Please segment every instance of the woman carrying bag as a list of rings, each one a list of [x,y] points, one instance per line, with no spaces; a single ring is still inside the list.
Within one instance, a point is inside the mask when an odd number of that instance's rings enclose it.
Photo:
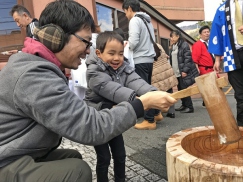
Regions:
[[[158,90],[165,91],[172,93],[172,88],[178,84],[178,81],[168,60],[168,56],[160,44],[157,44],[157,45],[161,51],[161,55],[158,58],[156,62],[155,60],[153,64],[152,81],[152,85],[158,89]],[[174,106],[175,105],[171,106],[166,115],[166,117],[175,118],[175,111]]]
[[[170,34],[170,39],[172,44],[172,48],[170,54],[170,62],[172,66],[173,70],[178,81],[178,91],[185,89],[195,83],[195,77],[199,76],[198,70],[197,69],[192,59],[191,52],[190,48],[188,44],[183,38],[181,34],[178,30],[173,30]],[[180,107],[174,110],[179,111],[183,113],[193,113],[194,111],[193,104],[190,96],[182,99],[182,103]]]

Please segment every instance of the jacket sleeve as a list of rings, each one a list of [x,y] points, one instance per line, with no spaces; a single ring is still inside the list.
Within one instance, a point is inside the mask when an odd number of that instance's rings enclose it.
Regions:
[[[119,103],[123,101],[127,101],[129,102],[135,99],[136,93],[132,89],[125,87],[124,87],[119,83],[116,82],[112,80],[111,76],[104,72],[100,71],[97,70],[99,69],[95,69],[96,65],[90,65],[87,70],[87,74],[89,86],[91,90],[92,90],[97,94],[109,100],[118,104]]]
[[[226,16],[222,13],[224,13],[224,11],[220,11],[218,9],[213,20],[211,29],[210,34],[208,50],[211,53],[219,56],[223,56],[224,54],[224,45],[223,41],[224,37],[222,32],[226,33],[226,31],[228,31],[227,23],[223,20],[222,16]]]
[[[90,145],[98,145],[106,142],[127,130],[136,123],[136,113],[132,105],[127,102],[122,102],[110,110],[106,109],[98,111],[91,107],[89,107],[72,92],[70,90],[66,82],[65,77],[61,71],[54,64],[48,63],[49,66],[43,65],[30,69],[21,75],[15,87],[13,99],[17,110],[22,117],[30,118],[46,128],[62,136],[79,143]]]
[[[184,63],[182,71],[186,73],[188,73],[191,67],[191,64],[194,64],[193,60],[192,62],[191,52],[190,48],[187,42],[183,42],[182,46],[181,46],[183,50],[183,53]]]
[[[126,83],[126,86],[131,89],[135,91],[138,96],[140,96],[150,91],[155,91],[158,89],[149,84],[145,81],[134,71],[132,73],[128,75]]]
[[[192,60],[193,60],[195,64],[201,64],[199,62],[201,57],[202,49],[201,48],[201,44],[198,42],[197,42],[193,44],[192,49]]]
[[[134,17],[130,20],[129,25],[129,39],[128,37],[129,45],[129,49],[133,51],[137,46],[137,45],[139,42],[141,29],[140,26],[141,26],[139,22],[139,18],[138,17]]]

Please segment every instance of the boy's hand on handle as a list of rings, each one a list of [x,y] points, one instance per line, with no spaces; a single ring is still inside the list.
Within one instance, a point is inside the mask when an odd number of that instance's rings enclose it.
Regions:
[[[139,97],[139,98],[143,104],[145,110],[152,109],[150,108],[161,110],[162,112],[166,112],[169,108],[171,106],[177,102],[177,100],[171,97],[169,93],[161,91],[152,91],[154,92],[149,92]]]

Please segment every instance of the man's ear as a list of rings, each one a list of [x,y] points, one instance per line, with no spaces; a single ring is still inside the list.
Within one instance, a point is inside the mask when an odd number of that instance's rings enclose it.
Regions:
[[[22,15],[26,18],[28,19],[29,17],[29,15],[26,15],[28,14],[24,12]]]
[[[101,53],[99,49],[96,49],[95,52],[98,58],[99,57],[100,59]]]

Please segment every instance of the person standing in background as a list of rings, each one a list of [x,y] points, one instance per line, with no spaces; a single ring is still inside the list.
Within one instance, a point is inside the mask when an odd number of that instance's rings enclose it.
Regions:
[[[228,0],[221,5],[220,5],[216,12],[212,25],[210,37],[209,42],[209,52],[215,55],[215,60],[214,69],[218,74],[222,71],[220,67],[221,57],[222,55],[223,57],[224,72],[227,72],[229,81],[235,91],[234,95],[237,103],[237,120],[238,126],[243,126],[243,34],[242,15],[243,10],[242,8],[243,4],[243,0]]]
[[[159,90],[163,91],[167,91],[169,93],[173,93],[173,92],[172,88],[178,84],[178,81],[171,66],[168,58],[170,57],[165,53],[165,52],[161,45],[159,44],[157,44],[159,48],[161,51],[161,55],[159,56],[157,61],[154,61],[153,65],[152,84],[154,86]],[[171,106],[166,115],[166,117],[175,118],[175,110],[174,106],[175,105]]]
[[[10,12],[11,17],[12,16],[18,27],[25,29],[26,29],[26,37],[34,38],[33,33],[33,31],[36,26],[38,27],[38,20],[36,18],[32,18],[29,11],[23,6],[18,4],[13,6]],[[9,52],[8,50],[8,55],[10,55],[18,52],[18,50],[10,50]]]
[[[26,36],[32,38],[34,38],[33,33],[34,28],[37,26],[38,26],[38,20],[36,18],[32,18],[29,11],[23,6],[21,5],[17,5],[13,6],[10,12],[11,17],[12,16],[18,27],[26,29]]]
[[[215,60],[213,55],[208,52],[208,42],[210,34],[210,30],[209,26],[205,25],[206,26],[202,26],[199,30],[200,40],[193,44],[192,49],[192,58],[197,68],[200,75],[206,74],[211,72],[215,70],[213,68],[214,62]],[[203,100],[202,106],[205,107],[205,104]]]
[[[192,62],[191,52],[190,48],[188,44],[183,38],[181,34],[182,33],[177,30],[173,30],[170,34],[172,45],[172,49],[170,55],[170,61],[175,74],[178,80],[178,91],[185,89],[195,83],[195,77],[199,75],[199,74],[195,65],[193,61]],[[179,111],[183,113],[193,113],[194,111],[193,104],[190,96],[188,97],[180,99],[182,100],[182,105],[174,110]]]
[[[140,4],[138,0],[126,0],[123,2],[122,9],[124,10],[125,14],[129,21],[129,36],[128,40],[129,44],[129,48],[133,53],[133,59],[135,66],[135,70],[137,74],[149,84],[151,84],[152,75],[154,58],[156,54],[155,53],[152,41],[151,41],[149,32],[145,24],[145,21],[148,27],[152,37],[155,41],[154,29],[151,21],[151,17],[147,14],[143,12],[140,12]],[[144,119],[141,123],[137,123],[133,128],[140,129],[156,129],[156,121],[159,121],[163,119],[162,115],[159,110],[152,109],[145,112]],[[144,17],[142,18],[139,17]]]

